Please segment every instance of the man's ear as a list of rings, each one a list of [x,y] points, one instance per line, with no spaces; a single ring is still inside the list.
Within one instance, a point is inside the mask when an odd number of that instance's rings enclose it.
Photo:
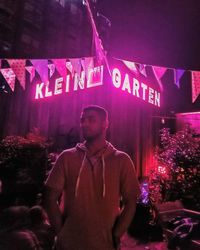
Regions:
[[[107,119],[106,121],[106,129],[108,129],[109,125],[109,121]]]
[[[106,119],[103,123],[104,130],[105,129],[107,129],[109,125],[108,119],[107,121]]]

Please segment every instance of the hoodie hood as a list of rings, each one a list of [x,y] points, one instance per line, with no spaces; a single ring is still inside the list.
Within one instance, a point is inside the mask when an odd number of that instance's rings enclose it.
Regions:
[[[102,170],[103,188],[102,192],[102,196],[105,197],[106,192],[105,173],[106,169],[105,160],[106,159],[104,158],[118,150],[110,143],[111,142],[106,141],[106,145],[95,154],[96,159],[97,158],[101,158]],[[79,143],[76,145],[76,149],[83,152],[84,155],[79,172],[76,183],[75,193],[75,197],[77,197],[78,193],[79,185],[82,171],[83,171],[87,158],[91,157],[92,156],[86,146],[86,141],[82,142],[84,143]]]
[[[99,157],[103,155],[105,156],[103,157],[105,157],[110,154],[111,154],[116,151],[118,150],[110,143],[111,142],[106,141],[106,145],[100,150],[99,151],[96,155],[95,153],[95,157]],[[84,143],[79,143],[76,145],[76,149],[82,151],[88,155],[86,156],[89,156],[90,158],[91,155],[87,147],[86,146],[86,141],[82,142]]]

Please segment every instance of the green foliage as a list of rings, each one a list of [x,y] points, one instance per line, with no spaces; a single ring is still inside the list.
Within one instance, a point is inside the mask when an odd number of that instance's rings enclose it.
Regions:
[[[161,173],[158,168],[152,171],[150,178],[150,198],[153,203],[166,201],[170,201],[180,199],[184,201],[189,200],[195,208],[200,209],[200,136],[191,128],[188,125],[186,128],[174,134],[170,134],[169,129],[165,128],[161,130],[160,135],[161,140],[160,147],[157,147],[155,156],[157,160],[158,165],[165,169],[165,173]]]
[[[34,195],[41,191],[46,175],[46,170],[48,162],[48,158],[47,149],[49,145],[44,137],[40,135],[39,130],[35,129],[25,137],[17,136],[8,136],[0,142],[0,178],[2,182],[2,191],[5,196],[15,197],[15,198],[19,196],[24,199],[32,199]],[[29,203],[29,201],[26,202]]]

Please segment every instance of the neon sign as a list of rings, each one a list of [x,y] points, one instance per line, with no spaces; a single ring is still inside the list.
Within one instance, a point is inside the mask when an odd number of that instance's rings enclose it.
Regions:
[[[103,66],[97,66],[99,67],[95,67],[88,70],[88,73],[87,78],[85,71],[82,71],[79,76],[76,72],[72,78],[72,74],[67,74],[66,77],[62,77],[56,78],[53,84],[53,88],[52,85],[50,88],[50,84],[49,81],[45,83],[44,82],[36,84],[35,95],[35,99],[41,99],[53,96],[59,95],[64,93],[68,93],[71,91],[75,91],[82,90],[86,88],[90,88],[98,86],[103,85]]]
[[[127,74],[123,75],[122,74],[118,68],[114,68],[112,72],[112,80],[114,87],[119,88],[123,91],[125,91],[132,95],[156,106],[160,107],[160,92],[157,91],[147,85],[143,83],[138,81],[137,79],[132,77],[132,78],[126,73]]]
[[[36,84],[35,91],[35,96],[34,94],[35,99],[42,99],[67,93],[86,89],[103,85],[103,65],[97,67],[91,68],[87,71],[82,71],[80,74],[76,73],[72,75],[71,73],[66,75],[65,77],[61,77],[57,78],[51,84],[49,81]],[[120,89],[123,91],[153,105],[160,107],[160,93],[156,90],[135,78],[126,73],[122,74],[118,68],[114,68],[112,72],[112,82],[115,88]]]

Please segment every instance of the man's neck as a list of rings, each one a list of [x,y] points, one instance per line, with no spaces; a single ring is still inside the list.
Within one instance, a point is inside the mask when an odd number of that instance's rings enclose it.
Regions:
[[[91,154],[93,155],[97,153],[99,151],[106,146],[106,139],[104,137],[100,137],[90,141],[86,141],[86,146]]]

